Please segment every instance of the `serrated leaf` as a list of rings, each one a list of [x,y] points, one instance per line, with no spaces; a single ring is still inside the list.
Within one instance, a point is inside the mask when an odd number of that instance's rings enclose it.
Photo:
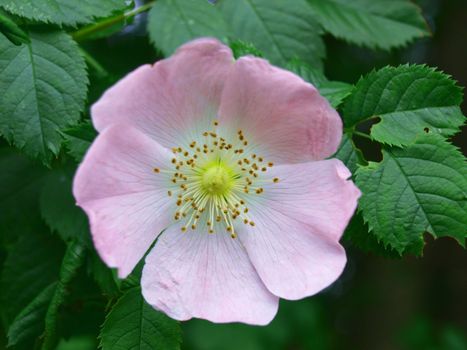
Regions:
[[[383,143],[400,146],[412,143],[418,135],[428,132],[440,134],[446,137],[456,133],[465,120],[459,106],[462,101],[462,91],[450,77],[432,68],[422,65],[404,65],[397,67],[386,67],[380,70],[372,72],[358,82],[352,93],[346,100],[344,106],[344,122],[347,127],[354,127],[357,123],[372,118],[378,117],[382,120],[372,127],[371,134],[372,138]]]
[[[57,232],[64,241],[79,240],[77,241],[88,243],[90,237],[89,230],[89,226],[87,218],[83,211],[76,205],[76,201],[72,194],[72,185],[73,169],[58,169],[49,173],[45,181],[40,197],[40,208],[42,217],[52,231]]]
[[[34,342],[35,338],[42,334],[44,325],[44,319],[51,299],[57,284],[57,282],[53,282],[39,293],[16,317],[8,330],[8,337],[9,341],[8,346],[12,346],[21,343],[30,343]]]
[[[158,0],[150,11],[148,18],[148,30],[151,41],[167,56],[173,53],[177,47],[186,42],[199,37],[215,37],[220,39],[226,41],[228,33],[227,27],[223,17],[217,7],[205,1],[193,0]]]
[[[110,16],[113,12],[125,9],[127,5],[125,0],[58,0],[23,0],[19,1],[15,0],[0,0],[0,6],[11,13],[31,20],[62,25],[69,25],[74,26],[79,23],[82,24],[91,23],[96,18]]]
[[[370,162],[367,167],[360,167],[356,176],[356,185],[364,192],[359,201],[360,209],[366,222],[379,240],[400,253],[410,252],[420,255],[423,247],[423,232],[429,232],[435,237],[450,236],[464,246],[467,226],[467,169],[465,160],[457,149],[436,135],[422,135],[414,144],[404,149],[397,148],[383,149],[383,160],[379,163]]]
[[[328,81],[320,86],[319,90],[322,96],[324,96],[334,108],[339,107],[343,101],[351,92],[353,88],[353,85],[347,83],[336,81]]]
[[[7,38],[15,45],[20,45],[24,43],[29,43],[30,41],[28,34],[21,29],[5,12],[0,9],[0,32]]]
[[[87,150],[97,135],[97,133],[90,122],[86,120],[86,122],[81,123],[72,128],[63,131],[63,135],[65,139],[65,145],[69,153],[77,162],[81,162]]]
[[[251,43],[260,50],[271,63],[284,67],[291,60],[296,58],[322,69],[322,60],[325,56],[325,47],[320,36],[322,31],[312,14],[309,6],[305,0],[284,1],[280,0],[240,0],[234,1],[222,0],[217,3],[236,38]]]
[[[118,301],[107,316],[102,328],[101,335],[100,334],[102,350],[125,350],[129,349],[150,350],[165,350],[180,349],[181,335],[179,324],[162,313],[155,310],[144,301],[139,288],[133,288],[126,291],[125,293]]]
[[[351,138],[345,133],[342,138],[341,143],[336,153],[331,158],[337,158],[343,162],[351,172],[354,175],[356,171],[359,163],[362,165],[366,163],[362,154],[360,150],[356,147]]]
[[[402,46],[413,40],[430,34],[426,23],[419,8],[409,0],[385,0],[381,1],[367,0],[308,0],[316,17],[325,29],[335,36],[355,44],[374,48],[387,49]]]
[[[367,253],[371,253],[388,258],[400,258],[401,256],[396,250],[390,247],[385,247],[383,243],[379,242],[377,238],[374,233],[369,231],[368,225],[363,220],[361,213],[356,213],[352,218],[344,233],[344,239],[350,241],[354,246]]]
[[[57,321],[59,310],[59,308],[65,300],[67,293],[67,287],[76,274],[81,265],[83,264],[85,255],[85,246],[79,242],[74,242],[68,245],[68,246],[61,264],[58,280],[56,287],[45,316],[45,320],[44,341],[42,346],[42,350],[52,350],[56,348],[58,338],[57,329]]]
[[[86,97],[88,80],[84,61],[76,44],[68,35],[62,32],[40,33],[30,32],[31,44],[14,47],[6,38],[0,37],[0,69],[2,76],[0,83],[0,106],[0,133],[31,157],[38,157],[46,164],[50,162],[51,158],[59,152],[62,140],[59,130],[69,127],[77,122],[84,107],[84,102]]]
[[[37,295],[41,291],[55,281],[58,273],[63,252],[63,247],[52,235],[41,232],[22,233],[23,234],[14,245],[10,248],[1,273],[0,286],[0,312],[5,325],[9,325],[13,320]]]
[[[286,68],[298,75],[308,82],[315,86],[323,97],[325,97],[334,108],[337,108],[346,97],[351,93],[353,86],[344,82],[334,81],[329,81],[321,70],[314,68],[310,65],[300,60],[294,59],[286,65]]]

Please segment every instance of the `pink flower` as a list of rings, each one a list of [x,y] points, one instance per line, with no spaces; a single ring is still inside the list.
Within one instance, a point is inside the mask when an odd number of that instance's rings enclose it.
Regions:
[[[314,87],[292,73],[272,66],[265,59],[243,57],[235,61],[229,48],[212,39],[200,39],[184,45],[170,58],[138,68],[109,89],[92,108],[92,121],[100,133],[77,171],[73,191],[78,204],[88,215],[94,242],[98,252],[108,266],[117,268],[120,278],[126,277],[157,239],[146,258],[141,280],[143,296],[149,304],[179,321],[196,317],[218,322],[242,322],[261,325],[269,323],[277,312],[279,298],[296,300],[317,293],[337,279],[346,264],[345,251],[338,242],[355,209],[360,192],[349,179],[349,170],[338,159],[322,160],[336,152],[342,133],[341,119]]]

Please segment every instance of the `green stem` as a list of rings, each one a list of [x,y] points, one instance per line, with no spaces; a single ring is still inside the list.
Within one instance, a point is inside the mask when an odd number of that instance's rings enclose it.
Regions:
[[[59,310],[65,299],[68,294],[68,286],[73,279],[84,262],[86,251],[84,244],[80,242],[71,242],[67,248],[60,269],[59,276],[54,293],[47,309],[44,323],[45,331],[44,329],[42,350],[51,350],[56,349],[59,338],[58,329],[58,318]]]
[[[81,47],[79,47],[80,51],[88,65],[93,68],[96,73],[97,77],[101,78],[105,77],[109,75],[108,73],[102,65],[93,57],[86,51]]]
[[[371,140],[373,140],[370,135],[368,135],[364,133],[354,130],[353,133],[355,135]]]
[[[137,8],[132,10],[115,16],[110,18],[105,19],[99,22],[85,27],[73,33],[72,32],[72,37],[77,41],[83,40],[90,35],[96,32],[98,32],[110,27],[124,20],[135,16],[150,9],[155,3],[155,1],[152,1]]]

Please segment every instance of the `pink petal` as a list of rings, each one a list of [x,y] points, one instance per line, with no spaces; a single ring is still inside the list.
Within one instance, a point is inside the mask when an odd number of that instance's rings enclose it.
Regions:
[[[266,191],[267,205],[275,210],[279,211],[292,218],[311,226],[315,232],[329,237],[336,241],[340,239],[357,206],[357,200],[362,194],[349,178],[351,174],[342,162],[337,159],[326,160],[292,165],[285,165],[273,166],[268,172],[270,176],[279,178],[279,182],[270,185]]]
[[[107,265],[118,268],[119,276],[123,278],[128,275],[145,253],[160,232],[168,225],[172,211],[168,209],[170,201],[167,192],[169,180],[166,175],[154,172],[154,168],[167,168],[170,163],[170,152],[139,131],[127,125],[115,124],[102,132],[94,142],[77,171],[74,181],[73,192],[79,206],[83,208],[89,217],[93,239],[98,252]]]
[[[250,205],[250,215],[256,226],[239,228],[239,236],[247,251],[252,262],[266,286],[273,294],[286,299],[298,299],[315,294],[329,285],[339,277],[346,263],[345,251],[337,242],[355,209],[360,192],[347,177],[351,175],[339,160],[328,160],[291,165],[274,166],[270,171],[272,176],[276,176],[280,179],[278,183],[267,185],[263,196]]]
[[[260,277],[270,292],[282,298],[293,300],[300,299],[315,294],[328,286],[336,280],[342,272],[346,262],[345,250],[337,242],[314,232],[310,226],[292,219],[279,212],[265,209],[260,212],[251,210],[256,227],[246,227],[239,230],[239,237],[245,247],[252,262]]]
[[[129,74],[104,93],[100,100],[93,105],[91,112],[94,125],[99,132],[109,125],[122,122],[131,124],[148,134],[162,145],[170,148],[178,145],[180,141],[190,137],[191,128],[194,134],[199,134],[198,129],[205,129],[216,116],[225,79],[234,62],[230,49],[214,39],[198,39],[182,46],[169,58],[157,62],[153,65],[144,65]]]
[[[261,146],[259,150],[269,160],[286,163],[292,163],[323,159],[334,154],[339,145],[342,134],[342,123],[338,114],[318,92],[314,87],[292,73],[270,65],[266,60],[250,57],[243,57],[238,60],[228,76],[223,93],[220,110],[220,122],[228,125],[235,130],[241,129],[248,140],[252,141]]]
[[[143,295],[148,303],[177,320],[187,320],[193,317],[206,319],[216,323],[235,322],[242,322],[250,324],[263,325],[268,324],[276,314],[278,307],[278,298],[272,295],[264,286],[250,262],[244,249],[238,239],[232,239],[224,230],[213,234],[200,231],[189,231],[182,233],[178,224],[166,230],[158,240],[154,248],[147,257],[141,280]]]

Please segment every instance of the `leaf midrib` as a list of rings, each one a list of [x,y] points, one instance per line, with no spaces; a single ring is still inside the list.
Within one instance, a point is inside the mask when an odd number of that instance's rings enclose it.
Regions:
[[[282,60],[286,60],[286,58],[279,46],[277,42],[269,28],[266,24],[264,20],[260,15],[256,7],[253,3],[252,0],[245,0],[245,2],[249,4],[253,12],[258,19],[259,21],[262,25],[270,39],[280,56]]]
[[[403,168],[396,158],[392,153],[388,152],[387,154],[391,156],[391,158],[395,163],[400,171],[412,192],[416,200],[421,212],[422,212],[428,225],[425,228],[426,231],[431,230],[430,232],[435,234],[430,220],[419,198],[417,193],[409,180],[408,175],[404,172]]]
[[[42,154],[46,156],[47,150],[47,148],[45,143],[44,134],[44,128],[42,123],[40,109],[38,101],[36,79],[36,71],[35,66],[34,55],[32,51],[32,42],[26,45],[29,52],[28,53],[31,64],[32,80],[33,85],[34,89],[34,106],[37,113],[38,121],[40,129],[40,135],[42,147]]]
[[[348,3],[345,3],[337,2],[333,0],[328,0],[326,1],[332,2],[335,6],[339,7],[346,8],[354,13],[358,13],[363,10],[364,13],[369,15],[370,16],[375,17],[380,20],[385,20],[391,22],[393,25],[394,23],[411,28],[415,28],[423,32],[424,31],[420,28],[410,23],[409,23],[394,19],[390,17],[386,17],[383,15],[373,12],[367,11],[366,12],[364,6],[363,8],[350,6]]]

